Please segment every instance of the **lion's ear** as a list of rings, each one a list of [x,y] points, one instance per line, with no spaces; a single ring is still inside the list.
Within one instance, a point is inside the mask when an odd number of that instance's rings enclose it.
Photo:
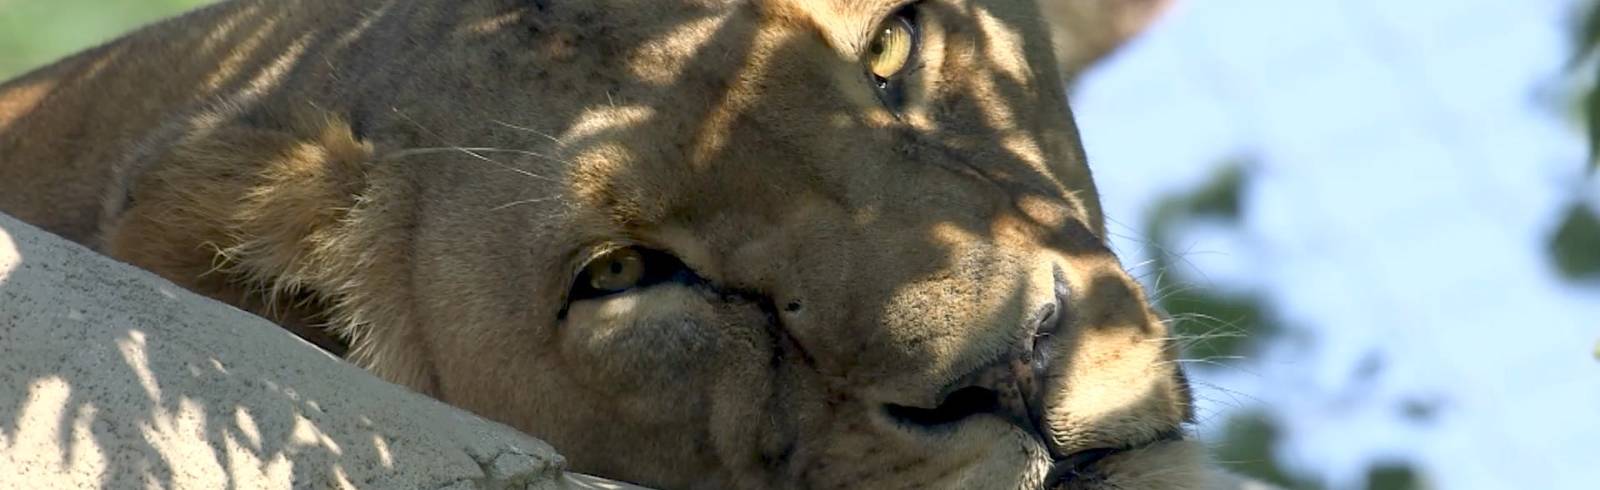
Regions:
[[[1074,80],[1079,73],[1116,50],[1125,43],[1145,30],[1174,4],[1176,0],[1039,0],[1041,9],[1051,24],[1056,55],[1065,80]]]

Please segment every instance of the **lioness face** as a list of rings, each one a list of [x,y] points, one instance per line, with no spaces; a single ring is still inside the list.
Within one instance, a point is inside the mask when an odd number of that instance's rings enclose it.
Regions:
[[[1103,219],[1053,58],[1050,27],[1035,2],[1020,0],[819,0],[543,2],[503,0],[468,8],[427,69],[439,72],[392,87],[400,116],[369,130],[380,159],[407,163],[418,200],[411,286],[413,329],[375,330],[356,347],[376,370],[552,442],[578,470],[665,488],[1147,488],[1165,485],[1202,486],[1195,460],[1179,439],[1190,401],[1164,327],[1106,245]],[[429,164],[403,149],[436,140],[494,150],[433,153]],[[433,94],[450,94],[460,119],[408,109]],[[447,73],[481,73],[484,65],[503,76],[460,81]],[[384,356],[404,342],[425,356]]]

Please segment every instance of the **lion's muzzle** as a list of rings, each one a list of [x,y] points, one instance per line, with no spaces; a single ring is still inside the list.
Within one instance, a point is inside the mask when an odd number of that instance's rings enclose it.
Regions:
[[[1058,335],[1074,318],[1069,310],[1071,290],[1060,266],[1055,266],[1052,272],[1054,296],[1034,309],[1020,327],[1025,331],[1010,351],[964,376],[947,387],[937,406],[924,408],[886,403],[885,409],[892,417],[907,425],[927,430],[937,430],[980,416],[996,416],[1027,432],[1047,448],[1054,462],[1047,485],[1060,481],[1116,452],[1113,448],[1078,449],[1069,453],[1046,437],[1049,422],[1045,412],[1045,384],[1041,381],[1049,376],[1056,358],[1053,353]]]

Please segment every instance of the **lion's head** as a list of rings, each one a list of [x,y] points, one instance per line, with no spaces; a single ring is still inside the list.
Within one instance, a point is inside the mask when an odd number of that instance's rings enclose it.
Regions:
[[[215,245],[223,255],[194,262],[319,309],[353,344],[352,358],[383,376],[547,439],[579,470],[665,488],[1203,488],[1211,478],[1182,434],[1191,400],[1165,327],[1107,246],[1104,219],[1067,103],[1049,14],[1034,0],[576,0],[372,1],[357,8],[287,0],[284,18],[322,27],[267,33],[285,48],[259,57],[262,75],[226,103],[188,119],[166,150],[130,166],[129,208],[107,229],[110,250],[168,274],[199,244]]]
[[[1188,460],[1167,457],[1189,410],[1189,398],[1163,326],[1105,244],[1103,218],[1054,63],[1050,27],[1033,1],[907,1],[766,0],[742,2],[624,2],[514,9],[481,18],[483,32],[457,37],[464,54],[440,70],[468,73],[500,52],[499,73],[460,120],[417,119],[451,145],[529,150],[478,152],[514,171],[461,154],[430,165],[413,181],[429,199],[418,218],[414,319],[409,333],[369,331],[375,353],[394,342],[425,344],[433,362],[417,367],[411,355],[371,358],[380,372],[426,372],[434,394],[545,438],[564,451],[577,469],[663,487],[1037,488],[1052,475],[1073,473],[1068,488],[1141,487],[1183,473]],[[418,83],[418,95],[451,90]]]

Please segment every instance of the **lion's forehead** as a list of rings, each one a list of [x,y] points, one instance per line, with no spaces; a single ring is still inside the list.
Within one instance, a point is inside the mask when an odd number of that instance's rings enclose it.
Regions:
[[[780,2],[674,4],[647,16],[608,21],[606,31],[623,40],[595,52],[581,70],[594,71],[599,88],[587,87],[574,115],[554,120],[553,137],[567,167],[568,191],[630,223],[659,223],[673,212],[719,195],[746,199],[744,208],[765,213],[764,220],[783,220],[794,208],[815,207],[798,197],[819,197],[844,205],[859,220],[896,211],[895,200],[881,199],[899,189],[916,196],[936,178],[904,175],[908,164],[974,173],[1006,189],[1007,196],[1040,220],[1058,223],[1075,215],[1061,209],[1083,206],[1076,197],[1094,197],[1082,162],[1064,109],[1040,112],[1039,107],[1065,104],[1059,94],[1038,87],[1044,81],[1027,63],[1049,44],[1044,33],[1024,29],[980,4],[969,9],[943,8],[947,29],[983,31],[942,45],[943,70],[930,63],[925,98],[915,109],[899,115],[878,106],[866,84],[842,47],[882,13],[875,2]],[[787,6],[783,15],[769,14],[751,4]],[[782,197],[756,204],[764,196]],[[825,24],[844,21],[849,28]]]

